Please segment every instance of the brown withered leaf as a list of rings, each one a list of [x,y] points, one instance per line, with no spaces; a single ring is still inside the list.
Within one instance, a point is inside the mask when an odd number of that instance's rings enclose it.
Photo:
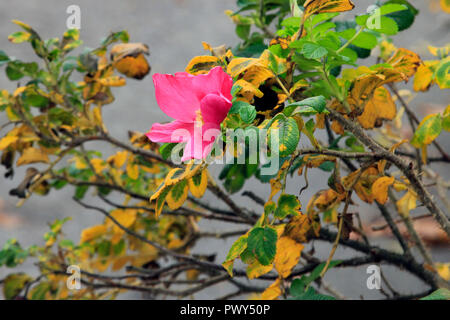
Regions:
[[[378,87],[374,92],[372,97],[365,105],[363,113],[357,118],[359,123],[361,124],[363,128],[368,129],[381,126],[383,120],[391,120],[395,118],[397,112],[395,103],[392,99],[391,95],[387,89],[383,87]]]
[[[372,186],[374,182],[378,179],[379,175],[377,168],[372,166],[364,170],[362,174],[360,174],[361,168],[351,173],[347,176],[342,179],[342,183],[344,187],[348,189],[354,184],[353,188],[359,198],[365,202],[369,203],[373,203],[374,197],[372,190]],[[355,179],[359,180],[355,182]]]
[[[320,229],[320,224],[316,224],[315,221],[311,220],[306,214],[300,214],[300,215],[293,217],[286,225],[282,236],[286,236],[294,240],[299,243],[304,243],[309,242],[309,240],[317,236]]]

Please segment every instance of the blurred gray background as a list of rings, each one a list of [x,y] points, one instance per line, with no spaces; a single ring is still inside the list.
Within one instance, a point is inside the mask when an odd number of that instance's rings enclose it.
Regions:
[[[6,37],[20,28],[10,22],[17,19],[29,24],[44,38],[60,37],[66,28],[67,6],[75,4],[81,7],[81,37],[86,47],[95,47],[109,32],[125,29],[130,33],[130,42],[143,42],[149,45],[151,53],[149,60],[152,67],[152,73],[172,73],[183,70],[193,56],[204,54],[201,42],[205,41],[214,46],[223,44],[234,46],[237,40],[232,22],[223,12],[227,9],[235,9],[235,0],[130,0],[126,1],[112,0],[83,1],[51,0],[21,0],[9,1],[1,0],[0,5],[0,49],[12,56],[25,60],[35,59],[28,44],[11,44]],[[39,243],[43,244],[42,236],[48,229],[48,222],[71,215],[72,220],[66,224],[64,230],[67,236],[77,242],[82,229],[103,219],[98,213],[86,211],[70,200],[74,190],[69,187],[45,197],[34,196],[18,209],[15,205],[18,200],[9,196],[8,191],[20,182],[24,174],[23,169],[17,170],[13,181],[3,178],[4,169],[0,168],[0,247],[9,238],[17,238],[23,246]],[[104,113],[105,122],[112,134],[125,141],[129,129],[146,132],[153,122],[169,121],[155,103],[153,84],[150,75],[141,81],[127,80],[128,84],[125,88],[114,88],[115,102],[107,107]],[[397,46],[403,46],[419,53],[425,59],[430,57],[426,48],[427,43],[438,46],[449,42],[450,16],[436,9],[436,1],[410,1],[421,10],[412,28],[393,38]],[[354,270],[333,270],[327,273],[326,280],[348,297],[358,299],[362,296],[367,299],[382,298],[381,293],[366,288],[367,275],[365,267]],[[435,88],[415,99],[412,105],[421,117],[432,110],[442,110],[449,102],[449,93]],[[403,288],[403,293],[419,292],[423,286],[407,274],[398,272],[389,267],[384,267],[387,276],[394,286]],[[195,252],[217,252],[217,262],[222,262],[232,242],[211,239],[195,248]],[[311,187],[302,194],[301,201],[305,207],[313,193],[326,187],[327,176],[317,171],[311,171],[309,175]],[[252,191],[264,198],[268,196],[270,187],[253,180],[248,182],[244,188]],[[209,291],[195,296],[206,299],[226,294],[230,288],[226,285],[218,285]],[[433,248],[433,254],[437,261],[450,261],[449,247]],[[356,10],[345,14],[344,18],[363,12],[374,0],[356,0]],[[366,221],[374,219],[379,215],[375,208],[360,206],[360,212]],[[304,185],[303,177],[289,181],[288,191],[297,194],[300,187]],[[202,227],[212,230],[237,229],[234,225],[201,223]],[[0,89],[15,89],[1,69],[0,74]],[[248,199],[235,194],[235,199],[243,206],[261,211]],[[326,260],[330,247],[316,242],[315,246],[319,255]],[[450,179],[450,174],[445,166],[433,165],[446,180]],[[389,248],[396,248],[397,244],[390,239],[376,239],[379,243]],[[441,144],[450,152],[449,134],[445,133],[440,138]],[[352,251],[340,248],[334,257],[353,256]],[[21,270],[34,273],[35,269],[30,263],[26,263]],[[0,266],[0,279],[12,270]],[[5,116],[0,113],[0,124],[6,121]],[[140,295],[130,294],[126,298],[140,298]],[[102,147],[106,155],[114,150]],[[216,167],[211,170],[217,175],[220,169]]]

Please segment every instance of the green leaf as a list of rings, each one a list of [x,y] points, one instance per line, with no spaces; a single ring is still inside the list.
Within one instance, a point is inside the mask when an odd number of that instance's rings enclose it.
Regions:
[[[243,235],[236,240],[231,247],[224,262],[222,264],[227,271],[230,275],[231,277],[233,274],[233,270],[234,260],[240,257],[240,256],[247,248],[247,240],[248,236],[247,235]]]
[[[75,190],[75,199],[79,200],[83,199],[89,187],[90,186],[84,185],[79,185],[81,186],[77,186]]]
[[[27,94],[24,100],[27,104],[32,106],[40,108],[41,107],[45,107],[49,105],[49,99],[38,94]]]
[[[8,65],[5,71],[6,71],[6,74],[9,79],[9,80],[13,81],[21,79],[24,75],[19,69],[14,67],[10,64],[8,64]]]
[[[315,130],[315,123],[313,119],[308,120],[305,124],[305,127],[308,132],[309,132],[312,136]]]
[[[444,288],[440,288],[429,295],[420,299],[421,300],[450,300],[450,290]]]
[[[22,31],[18,31],[8,36],[8,40],[12,42],[17,44],[20,43],[27,41],[31,38],[31,34],[28,32]]]
[[[281,116],[274,120],[270,127],[268,135],[268,143],[270,147],[272,152],[279,153],[280,157],[285,157],[291,154],[296,149],[299,142],[300,136],[299,130],[296,121],[292,118],[286,118],[282,113]],[[272,140],[278,141],[278,150],[275,149],[275,146],[272,146]]]
[[[448,58],[443,59],[436,68],[434,75],[436,82],[439,85],[440,89],[449,89],[450,87],[450,57],[446,57]]]
[[[274,214],[275,217],[279,219],[284,219],[286,216],[291,215],[297,215],[299,211],[301,206],[300,202],[296,196],[287,194],[283,194],[279,197],[278,201],[278,205],[276,210]]]
[[[239,191],[244,185],[246,178],[246,169],[244,164],[230,164],[230,166],[227,170],[225,179],[224,186],[227,191],[231,193],[235,193]]]
[[[273,228],[269,227],[258,227],[253,229],[250,233],[248,237],[248,247],[250,251],[254,253],[258,261],[263,265],[269,265],[273,262],[276,252],[277,232]]]
[[[229,111],[228,113],[231,114],[238,114],[241,107],[248,105],[250,105],[250,104],[244,101],[234,101],[232,104],[232,106]]]
[[[170,158],[172,151],[175,146],[177,146],[177,143],[165,143],[160,147],[159,152],[164,159],[166,159],[166,160]]]
[[[111,242],[106,240],[103,240],[103,241],[99,243],[97,249],[97,253],[102,257],[106,257],[110,255],[111,247]]]
[[[31,300],[45,300],[46,294],[51,288],[51,284],[48,282],[41,282],[30,291],[31,296]]]
[[[310,59],[319,59],[328,54],[328,50],[324,47],[315,43],[309,42],[307,42],[303,45],[301,53],[307,58]]]
[[[320,277],[320,275],[324,268],[326,264],[325,262],[320,264],[310,273],[310,275],[305,277],[305,281],[306,285],[308,285]],[[334,260],[330,261],[328,268],[327,267],[328,270],[338,265],[343,261],[340,260]]]
[[[390,0],[385,3],[385,5],[392,4],[400,4],[405,6],[409,9],[390,13],[385,16],[391,18],[397,23],[400,32],[401,31],[402,31],[409,28],[413,23],[415,19],[415,17],[418,13],[419,11],[406,0]]]
[[[243,121],[248,124],[252,123],[256,117],[257,112],[254,106],[249,104],[241,105],[241,106],[239,110],[239,114],[242,120]]]
[[[372,22],[369,18],[365,23],[365,24],[370,30],[389,35],[393,35],[397,34],[399,29],[396,22],[392,19],[388,17],[382,16],[377,18],[380,20],[376,23]]]
[[[11,81],[19,80],[20,79],[24,76],[28,76],[32,77],[36,75],[36,73],[38,70],[38,64],[34,62],[30,63],[26,63],[16,60],[8,63],[8,65],[6,69],[6,73],[8,77]]]
[[[324,113],[326,110],[326,100],[324,96],[318,96],[309,98],[287,105],[285,109],[288,115],[297,114],[297,113],[306,115],[320,113]]]
[[[251,25],[244,24],[240,24],[236,26],[236,33],[238,36],[240,38],[244,40],[248,39],[250,32]]]
[[[239,257],[242,252],[247,248],[247,242],[248,236],[246,235],[242,235],[244,236],[239,237],[233,244],[230,249],[225,260],[227,261],[232,260],[233,260]]]
[[[33,279],[29,276],[23,273],[17,273],[15,274],[11,274],[7,276],[4,280],[3,287],[3,292],[5,299],[9,300],[15,298],[22,290],[27,283]]]
[[[440,114],[431,114],[424,118],[416,129],[413,137],[411,143],[414,147],[419,148],[430,144],[438,137],[442,130],[442,118]]]
[[[4,51],[0,50],[0,66],[1,66],[6,63],[10,61],[10,58],[9,57]]]
[[[292,282],[290,290],[291,295],[300,300],[307,292],[305,292],[305,288],[309,287],[309,285],[320,277],[320,275],[326,264],[326,262],[320,264],[308,275],[303,275],[300,279],[296,279]],[[330,269],[338,265],[343,261],[340,260],[331,260],[328,269]]]
[[[373,34],[366,32],[361,32],[356,38],[352,40],[352,44],[358,47],[366,49],[372,49],[376,47],[378,43],[376,38]],[[357,31],[354,29],[346,29],[346,30],[338,32],[338,35],[347,40],[350,40],[355,35]]]
[[[9,268],[12,268],[24,262],[29,255],[29,250],[23,249],[17,241],[16,239],[8,239],[0,252],[0,266],[4,265]]]
[[[383,5],[379,8],[380,11],[380,15],[385,15],[396,12],[407,10],[409,10],[407,6],[403,4],[392,3],[388,3]]]
[[[113,251],[115,255],[119,255],[123,252],[125,251],[126,245],[125,240],[122,238],[118,243],[113,245]]]
[[[444,130],[449,131],[450,131],[450,104],[444,111],[443,113],[442,126]]]
[[[314,288],[310,287],[309,287],[307,291],[296,295],[294,297],[295,300],[335,300],[337,299],[331,296],[321,294],[316,292]]]

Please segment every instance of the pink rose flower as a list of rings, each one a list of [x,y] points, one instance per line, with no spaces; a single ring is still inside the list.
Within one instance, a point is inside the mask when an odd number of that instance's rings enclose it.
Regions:
[[[194,76],[185,72],[175,73],[175,75],[163,74],[154,74],[153,79],[157,103],[164,113],[176,120],[166,124],[155,123],[146,135],[152,142],[159,142],[186,143],[182,159],[183,162],[190,159],[203,159],[207,157],[217,136],[221,133],[220,124],[226,117],[232,105],[231,89],[233,84],[231,77],[219,67],[215,67],[207,74],[198,75]]]

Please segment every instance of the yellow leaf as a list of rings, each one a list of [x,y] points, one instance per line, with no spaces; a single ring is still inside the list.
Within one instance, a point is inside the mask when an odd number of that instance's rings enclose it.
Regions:
[[[16,136],[4,136],[0,141],[0,150],[3,150],[7,148],[12,144],[18,140],[18,137]]]
[[[27,86],[23,86],[18,88],[14,91],[13,96],[15,97],[19,96],[22,93],[28,88]]]
[[[126,82],[125,78],[118,76],[109,76],[111,77],[102,78],[98,80],[99,83],[105,86],[111,86],[116,87],[123,86],[127,83]]]
[[[413,87],[414,91],[427,91],[430,87],[432,83],[433,74],[434,74],[433,70],[429,69],[431,68],[425,64],[421,64],[418,68],[414,78]]]
[[[146,59],[144,55],[149,55],[149,50],[147,45],[140,43],[122,43],[114,46],[111,51],[111,56],[113,61],[113,65],[116,69],[118,71],[128,77],[137,79],[141,79],[145,77],[149,72],[151,68]]]
[[[363,127],[363,128],[368,129],[381,126],[382,124],[382,120],[391,120],[395,118],[396,112],[396,106],[392,99],[391,95],[387,89],[383,87],[379,87],[373,92],[373,96],[365,105],[363,113],[358,118],[358,120]]]
[[[133,209],[116,209],[112,211],[111,211],[110,215],[115,219],[116,219],[119,224],[126,228],[129,228],[136,220],[137,214],[137,210]],[[114,223],[113,228],[114,233],[122,233],[125,232],[121,229],[115,224]]]
[[[449,55],[450,51],[450,44],[445,45],[447,46],[441,47],[428,46],[428,51],[433,55],[437,57],[445,57]],[[434,62],[439,63],[438,61],[428,61],[430,62]],[[449,3],[450,5],[450,1],[448,1]]]
[[[354,186],[354,190],[360,199],[368,203],[372,203],[374,199],[372,192],[371,187],[375,181],[379,178],[379,173],[376,167],[370,167],[364,171],[359,178],[359,179]],[[348,188],[353,184],[358,177],[360,170],[356,170],[347,176],[342,179],[342,182],[345,187]]]
[[[105,226],[103,225],[95,225],[82,231],[81,236],[80,242],[83,243],[91,240],[99,236],[104,234],[107,230]]]
[[[419,56],[414,52],[403,48],[399,48],[386,62],[394,68],[389,68],[381,67],[380,70],[386,78],[385,77],[384,83],[386,83],[405,80],[405,81],[409,79],[409,77],[413,76],[422,62]]]
[[[115,167],[118,168],[122,167],[124,164],[126,160],[128,153],[127,151],[120,151],[116,153],[116,154],[113,158],[113,162]]]
[[[128,162],[126,169],[126,170],[128,177],[134,180],[138,179],[139,175],[139,166],[135,164],[129,163]]]
[[[239,95],[240,95],[248,102],[252,102],[254,97],[255,96],[259,98],[260,98],[264,95],[262,91],[261,91],[254,85],[249,82],[245,80],[241,79],[237,81],[236,80],[235,85],[242,87],[239,91]]]
[[[261,298],[263,300],[276,300],[281,294],[282,293],[281,288],[281,283],[280,278],[277,278],[275,282],[274,282],[262,293]]]
[[[450,263],[436,263],[435,266],[435,268],[438,273],[440,277],[447,281],[450,281]]]
[[[265,266],[261,264],[255,259],[248,267],[246,272],[249,279],[254,279],[259,277],[269,272],[273,269],[273,264],[272,264]]]
[[[236,77],[253,66],[257,65],[261,65],[261,63],[260,59],[256,58],[235,58],[229,63],[227,69],[227,73],[231,75],[230,76],[234,78]]]
[[[410,211],[416,208],[416,205],[417,197],[411,190],[407,190],[409,191],[400,199],[396,202],[397,208],[399,214],[405,217],[409,216]]]
[[[21,21],[17,20],[13,19],[15,20],[12,20],[13,23],[21,27],[29,32],[32,32],[33,30],[30,25],[27,24]]]
[[[312,168],[316,168],[323,164],[325,162],[329,161],[334,162],[336,161],[336,157],[326,155],[322,155],[312,156],[308,155],[304,157],[304,161],[306,162],[307,167]]]
[[[449,13],[450,13],[450,1],[448,0],[440,0],[441,7],[444,12]]]
[[[309,17],[310,15],[315,14],[329,12],[342,12],[351,10],[356,6],[349,0],[308,0],[304,3],[305,13],[305,18]]]
[[[309,86],[309,84],[306,80],[302,79],[301,79],[295,83],[294,84],[290,89],[289,92],[291,95],[296,91]]]
[[[7,106],[5,110],[8,118],[11,122],[15,122],[21,119],[18,117],[14,110],[13,110],[11,106]]]
[[[186,200],[188,196],[188,190],[189,192],[188,184],[186,180],[183,180],[173,186],[169,192],[169,193],[166,198],[167,205],[168,205],[170,209],[175,210],[182,206],[183,204]]]
[[[204,194],[206,190],[208,182],[207,173],[207,169],[205,169],[199,174],[194,176],[188,180],[189,189],[192,195],[197,198],[201,198]]]
[[[113,263],[111,267],[112,272],[113,271],[117,271],[123,268],[127,263],[131,261],[131,258],[128,256],[123,256],[116,258]]]
[[[376,180],[372,186],[372,192],[376,200],[381,204],[385,204],[388,198],[388,190],[389,186],[393,184],[395,179],[393,178],[395,177],[381,177]]]
[[[312,225],[310,220],[306,214],[300,214],[300,215],[293,217],[289,223],[285,227],[284,235],[294,240],[299,243],[304,243],[308,242],[310,237],[310,233],[312,230]]]
[[[80,157],[77,156],[69,160],[69,162],[73,162],[75,166],[76,169],[81,170],[85,169],[89,166],[84,162],[84,159]]]
[[[388,150],[393,153],[394,153],[397,148],[403,144],[409,141],[408,139],[404,139],[400,141],[391,146],[392,147]],[[387,163],[387,160],[382,160],[378,162],[378,167],[377,165],[378,171],[379,173],[383,174]]]
[[[90,160],[91,165],[93,166],[96,174],[101,174],[101,173],[105,168],[106,170],[107,165],[103,159],[97,158],[95,158]],[[76,165],[77,167],[77,164]]]
[[[206,74],[213,68],[217,66],[220,66],[220,59],[214,56],[196,56],[190,61],[185,70],[187,72],[194,75],[202,74]]]
[[[384,40],[379,44],[380,46],[380,50],[381,52],[380,57],[381,57],[383,61],[388,60],[389,58],[395,51],[397,49],[393,43],[386,40]]]
[[[185,175],[184,174],[185,172],[186,171],[180,168],[174,168],[167,174],[164,183],[168,186],[173,185],[179,182],[184,179]]]
[[[41,149],[31,147],[24,150],[22,155],[21,156],[17,161],[17,166],[19,166],[34,163],[50,163],[50,161],[48,155]]]
[[[113,261],[103,258],[99,258],[95,260],[93,264],[93,268],[95,269],[99,272],[105,272],[108,268],[110,264]]]
[[[286,278],[290,275],[292,270],[297,264],[299,260],[301,252],[304,247],[302,244],[298,243],[294,240],[286,236],[282,236],[277,242],[277,246],[276,253],[274,260],[275,269],[277,270],[279,274],[282,278]]]
[[[271,192],[269,197],[269,201],[271,201],[274,196],[280,191],[281,191],[282,186],[280,182],[279,181],[275,179],[271,179],[270,182],[271,188]]]
[[[233,274],[232,269],[233,271],[234,260],[227,260],[229,261],[225,261],[222,263],[222,267],[223,266],[225,270],[227,270],[228,273],[232,278]]]
[[[202,45],[204,49],[204,50],[211,51],[212,53],[212,49],[213,49],[211,45],[208,43],[204,41],[202,41]]]
[[[186,279],[189,280],[197,280],[199,275],[200,275],[200,271],[197,269],[191,269],[186,271]]]
[[[102,118],[101,108],[100,106],[96,106],[92,111],[93,117],[93,121],[94,119],[95,124],[104,129],[105,132],[106,130],[104,127],[103,121]]]
[[[332,189],[327,189],[329,190],[321,191],[319,196],[317,198],[313,203],[319,210],[324,211],[328,210],[331,206],[332,207],[341,201],[345,195],[346,194],[340,195],[335,191]]]

